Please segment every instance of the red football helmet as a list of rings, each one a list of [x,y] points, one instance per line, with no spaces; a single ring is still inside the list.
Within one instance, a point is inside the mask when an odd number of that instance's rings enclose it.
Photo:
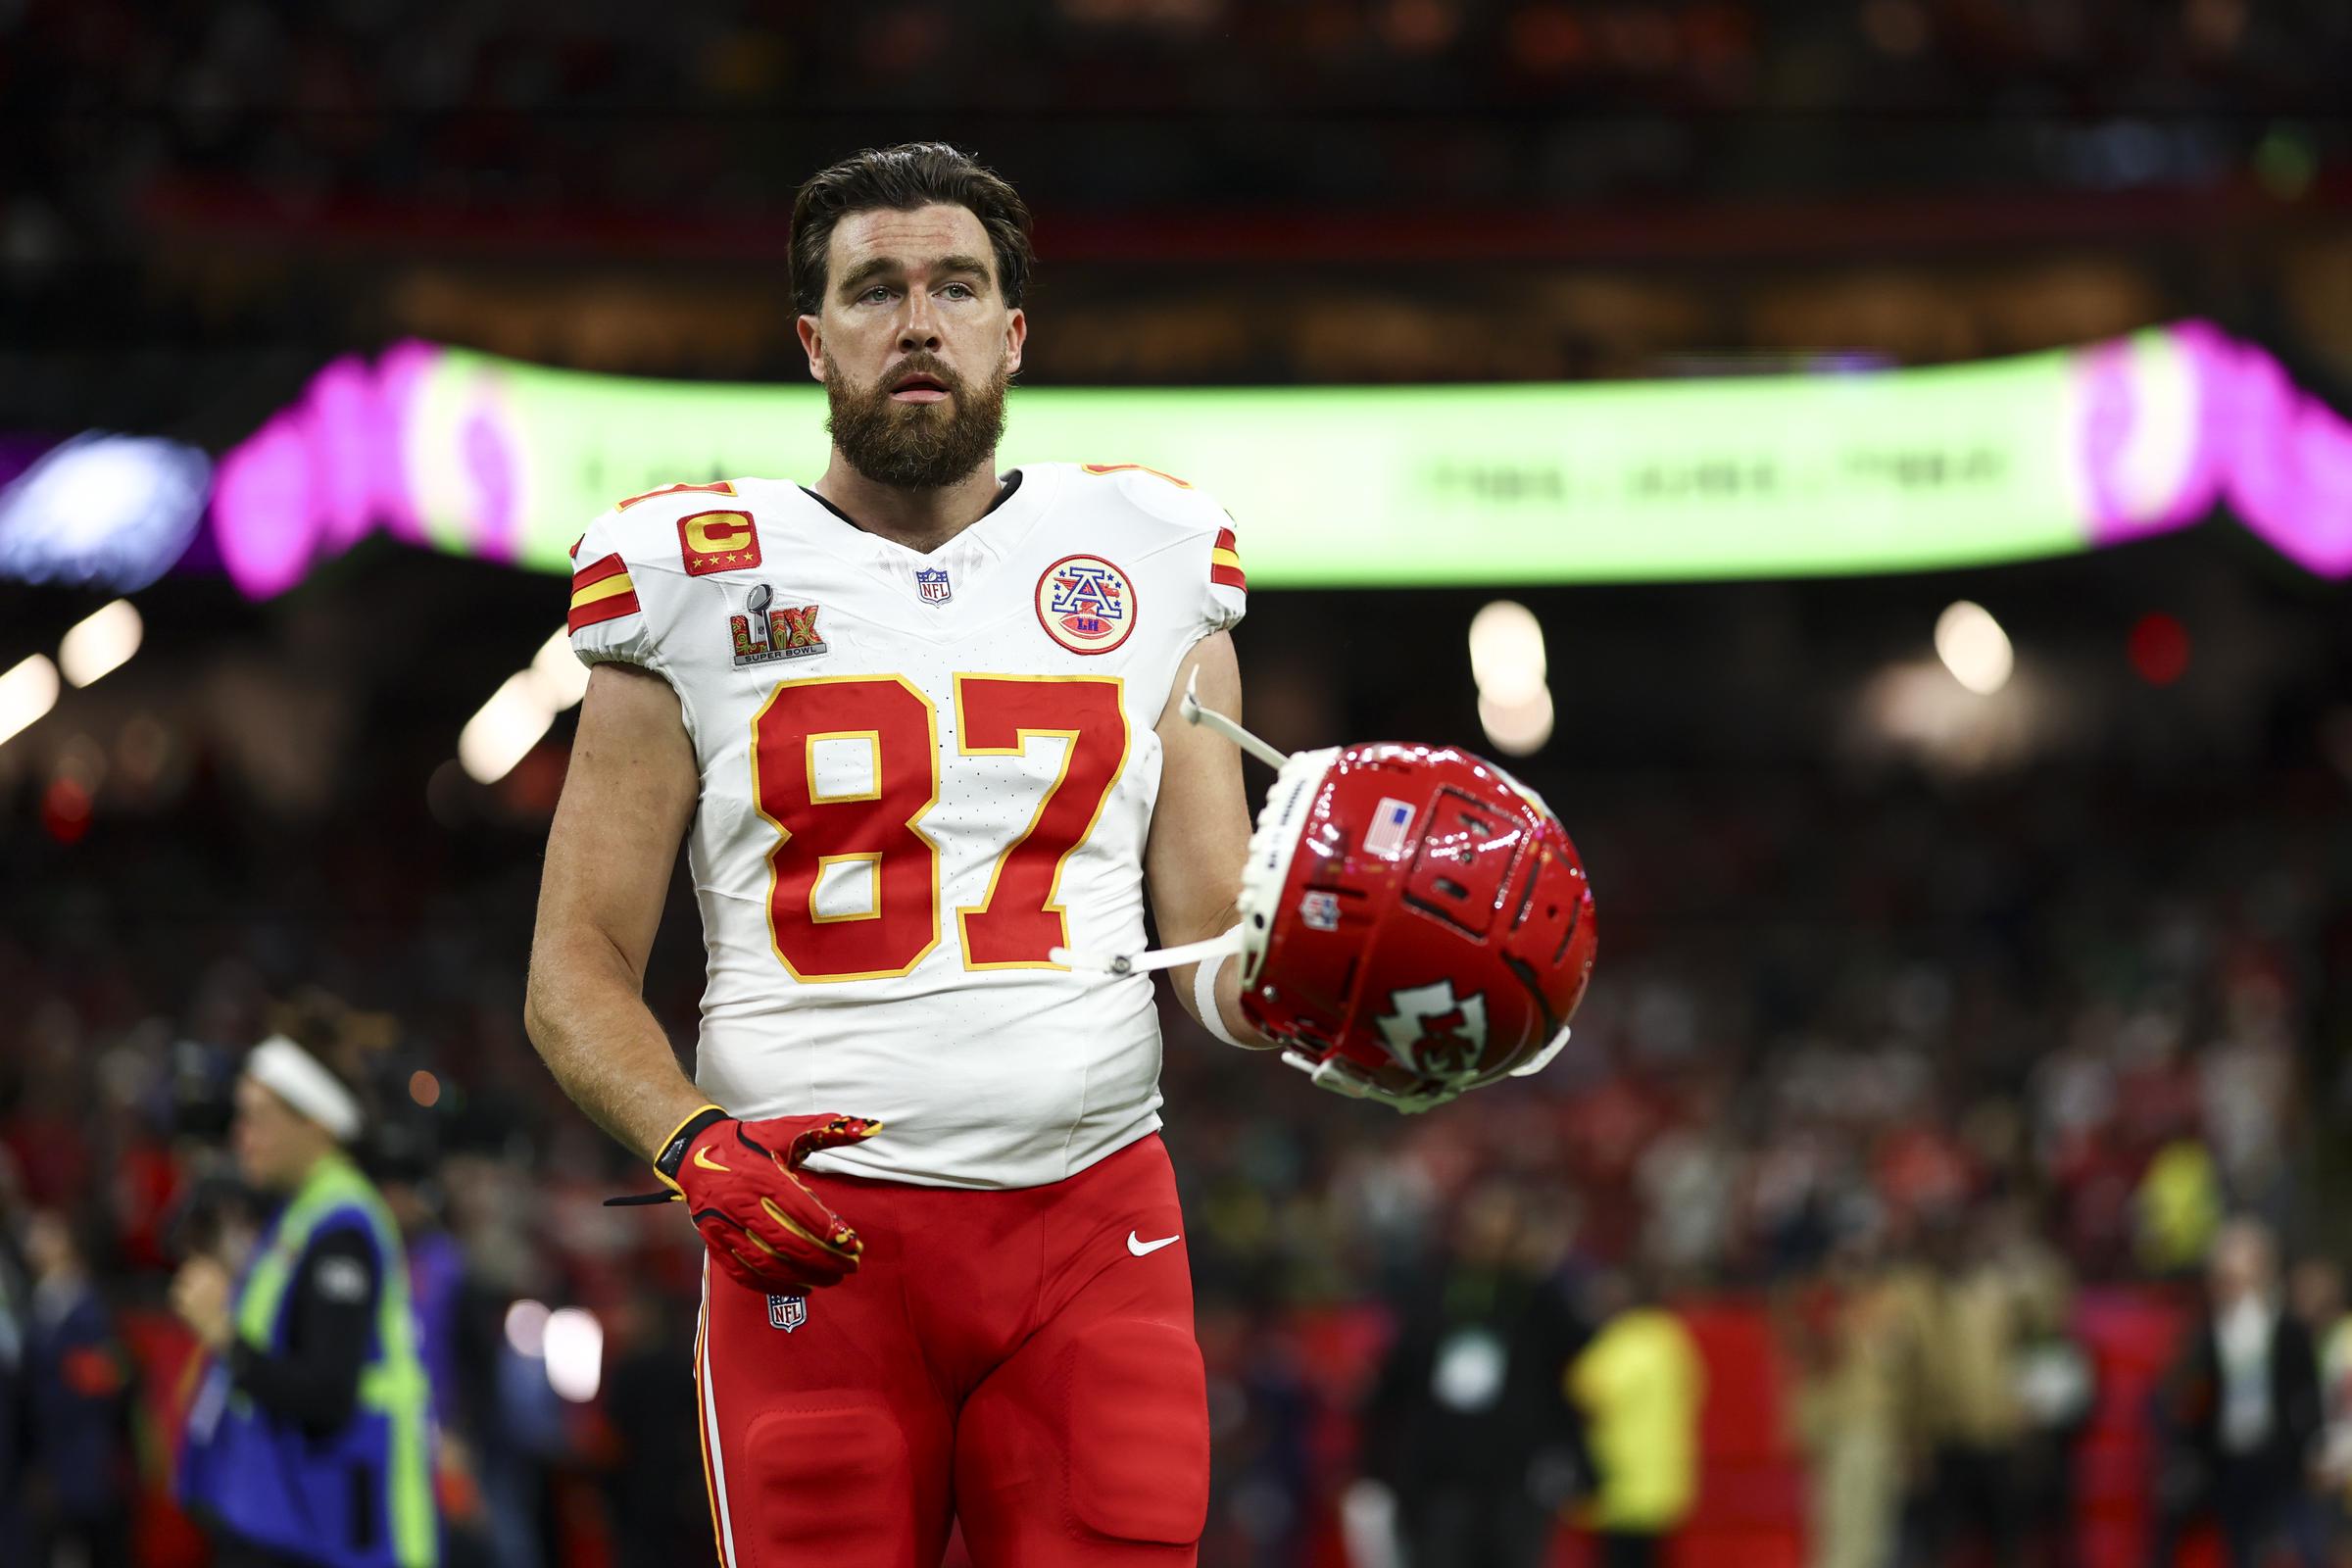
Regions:
[[[1223,938],[1109,963],[1116,972],[1169,965],[1241,952],[1244,1012],[1321,1087],[1417,1111],[1503,1076],[1532,1074],[1558,1054],[1587,986],[1597,943],[1592,894],[1576,849],[1544,802],[1496,765],[1458,748],[1382,742],[1282,756],[1187,696],[1184,711],[1277,764],[1280,773],[1257,819],[1238,903],[1242,922]]]

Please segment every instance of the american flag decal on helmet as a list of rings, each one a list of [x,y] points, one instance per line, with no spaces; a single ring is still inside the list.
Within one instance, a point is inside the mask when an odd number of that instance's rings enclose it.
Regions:
[[[1363,850],[1367,854],[1393,859],[1401,854],[1415,813],[1412,805],[1393,798],[1382,798],[1376,809],[1373,822],[1364,835]]]

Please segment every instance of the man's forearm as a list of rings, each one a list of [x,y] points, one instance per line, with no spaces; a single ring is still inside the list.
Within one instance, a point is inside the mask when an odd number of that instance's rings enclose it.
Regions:
[[[607,944],[582,938],[542,944],[534,951],[525,1008],[527,1034],[560,1085],[589,1117],[641,1157],[650,1159],[666,1137],[708,1100],[680,1068],[666,1035],[643,1000],[633,975]]]

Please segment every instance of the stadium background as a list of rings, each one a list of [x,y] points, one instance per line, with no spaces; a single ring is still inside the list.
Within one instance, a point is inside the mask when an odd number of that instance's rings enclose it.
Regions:
[[[793,181],[843,150],[923,134],[965,144],[1016,180],[1040,216],[1029,385],[1310,385],[1675,377],[1962,363],[2201,317],[2269,351],[2327,404],[2352,409],[2352,20],[2328,0],[1862,0],[1769,6],[1738,0],[1047,0],[998,7],[282,5],[0,4],[0,436],[24,453],[88,428],[168,436],[219,456],[294,398],[329,358],[414,336],[554,366],[693,379],[800,380],[781,269]],[[2023,1533],[2095,1562],[2138,1562],[2162,1447],[2147,1412],[2221,1209],[2258,1211],[2283,1235],[2315,1302],[2345,1256],[2352,662],[2341,590],[2221,516],[2125,549],[1984,570],[1793,581],[1514,587],[1542,628],[1556,719],[1522,768],[1570,822],[1593,875],[1606,936],[1572,1050],[1542,1078],[1405,1123],[1212,1046],[1169,1007],[1168,1136],[1186,1191],[1218,1463],[1205,1563],[1337,1563],[1385,1346],[1446,1283],[1485,1269],[1539,1279],[1582,1311],[1620,1281],[1677,1303],[1708,1357],[1701,1494],[1676,1561],[1795,1565],[1827,1527],[1819,1482],[1842,1436],[1898,1444],[1907,1561],[1992,1560],[1956,1511],[1932,1395],[1868,1383],[1873,1301],[1954,1302],[1996,1276],[2051,1308],[1989,1346],[1994,1376],[2063,1339],[2099,1373],[2087,1416],[1994,1434]],[[197,550],[134,599],[143,652],[0,745],[0,1211],[17,1303],[41,1212],[70,1220],[119,1330],[78,1387],[125,1411],[107,1439],[141,1564],[199,1560],[157,1496],[185,1350],[160,1301],[172,1253],[215,1194],[228,1072],[282,1006],[324,1022],[389,1110],[385,1153],[463,1244],[459,1484],[448,1494],[506,1564],[690,1561],[706,1533],[683,1360],[696,1246],[685,1227],[597,1206],[637,1177],[557,1092],[519,1031],[537,850],[563,771],[567,719],[495,783],[454,764],[460,729],[561,616],[552,579],[367,539],[281,597],[250,603]],[[1491,592],[1259,590],[1238,638],[1256,727],[1286,747],[1390,734],[1484,744],[1466,631]],[[112,590],[0,581],[0,669],[45,655]],[[2016,679],[1975,699],[1936,662],[1936,618],[1959,599],[1989,609],[2015,649]],[[701,972],[689,900],[673,900],[648,997],[687,1044]],[[0,1486],[35,1516],[56,1503],[39,1423],[12,1411]]]

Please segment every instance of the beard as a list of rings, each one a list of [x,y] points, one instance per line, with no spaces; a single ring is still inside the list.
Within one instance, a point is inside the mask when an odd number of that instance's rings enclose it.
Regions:
[[[976,389],[929,356],[914,356],[897,368],[894,375],[916,369],[937,380],[950,395],[935,403],[898,404],[880,381],[865,387],[855,386],[828,355],[825,361],[829,433],[850,466],[869,481],[902,489],[934,491],[963,480],[992,457],[1002,437],[1009,373],[1002,361],[988,382]]]

